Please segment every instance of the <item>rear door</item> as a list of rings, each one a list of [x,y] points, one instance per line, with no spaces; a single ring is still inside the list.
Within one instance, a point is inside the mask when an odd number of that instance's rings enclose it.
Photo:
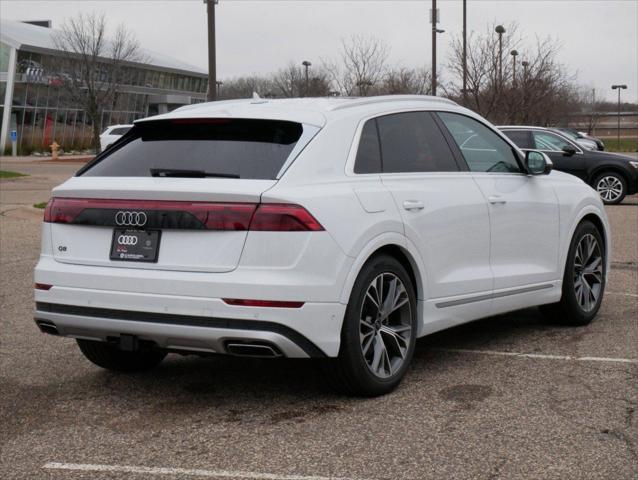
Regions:
[[[492,276],[489,264],[489,221],[486,202],[469,172],[461,170],[433,116],[428,112],[408,112],[384,116],[367,121],[376,123],[378,131],[382,162],[382,182],[389,189],[402,216],[407,238],[416,246],[427,269],[426,278],[423,278],[427,299],[452,297],[478,293],[490,292],[492,288]],[[490,301],[476,303],[472,316],[478,317],[489,312]]]
[[[48,213],[52,219],[51,238],[56,261],[67,263],[125,268],[215,272],[231,271],[238,265],[250,222],[263,193],[276,183],[278,174],[289,158],[294,155],[305,129],[300,123],[268,120],[182,119],[174,121],[151,121],[138,124],[122,144],[101,156],[60,187],[54,190]]]

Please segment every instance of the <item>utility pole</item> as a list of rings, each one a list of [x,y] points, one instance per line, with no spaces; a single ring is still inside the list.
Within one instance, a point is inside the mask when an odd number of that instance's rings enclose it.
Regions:
[[[438,29],[436,25],[439,20],[439,17],[437,9],[437,0],[432,0],[431,20],[432,26],[432,82],[431,95],[436,96],[437,86],[437,77],[436,42],[437,37],[435,36],[439,33],[444,33],[446,30]]]
[[[464,102],[464,106],[468,105],[467,104],[467,0],[463,0],[463,66],[462,64],[463,72],[463,90],[462,90]]]
[[[432,0],[431,20],[432,24],[432,83],[431,94],[436,97],[437,81],[437,72],[436,67],[437,63],[436,56],[436,36],[437,8],[437,4],[436,0]]]
[[[208,65],[209,69],[208,76],[208,84],[207,101],[213,101],[217,100],[217,83],[216,60],[216,42],[215,19],[215,7],[219,0],[204,0],[207,6],[208,39]]]
[[[618,101],[617,124],[617,142],[618,150],[620,150],[620,120],[621,116],[620,109],[621,102],[620,101],[620,94],[622,89],[627,89],[627,85],[623,84],[621,85],[612,85],[612,90],[618,90]]]

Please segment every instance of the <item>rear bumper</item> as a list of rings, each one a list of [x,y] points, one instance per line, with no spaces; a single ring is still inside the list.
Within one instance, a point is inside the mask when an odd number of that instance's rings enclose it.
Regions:
[[[48,333],[55,331],[57,335],[68,337],[104,341],[116,339],[123,335],[133,335],[142,340],[149,341],[162,348],[192,352],[231,353],[228,349],[228,345],[266,345],[272,347],[272,351],[287,357],[302,358],[321,358],[329,355],[310,340],[291,328],[275,322],[228,319],[139,312],[106,309],[37,302],[36,307],[35,320],[38,325],[45,326]]]
[[[249,307],[228,305],[218,298],[139,293],[58,286],[54,286],[49,290],[35,290],[36,309],[35,318],[37,323],[53,324],[59,336],[99,340],[116,339],[122,335],[133,335],[142,340],[150,341],[162,348],[195,352],[230,353],[226,346],[230,341],[273,345],[284,356],[296,358],[319,357],[334,357],[338,355],[342,323],[346,306],[338,302],[309,302],[298,308]]]

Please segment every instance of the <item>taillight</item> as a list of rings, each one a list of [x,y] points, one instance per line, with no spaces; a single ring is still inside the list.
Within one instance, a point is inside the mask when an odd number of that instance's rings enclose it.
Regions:
[[[299,205],[285,204],[260,204],[257,209],[250,225],[250,231],[324,231],[323,227],[309,212]]]
[[[220,203],[171,201],[100,199],[52,198],[47,205],[44,215],[44,222],[103,226],[169,229],[203,229],[221,231],[320,231],[324,230],[317,220],[301,206],[292,204]]]
[[[221,300],[223,300],[226,304],[234,306],[257,307],[284,308],[301,308],[304,304],[304,302],[286,301],[253,300],[245,299],[229,299],[225,298]]]

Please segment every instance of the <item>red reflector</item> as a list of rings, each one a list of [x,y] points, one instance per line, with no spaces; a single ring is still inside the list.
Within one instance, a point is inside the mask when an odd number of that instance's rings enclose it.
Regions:
[[[309,212],[299,205],[285,204],[260,204],[257,209],[250,226],[250,231],[324,231],[323,227]]]
[[[52,285],[39,283],[35,283],[35,289],[40,290],[50,290],[52,287]]]
[[[250,300],[240,299],[228,299],[224,298],[223,301],[227,304],[235,306],[260,307],[283,308],[301,308],[304,304],[304,302],[285,301]]]

